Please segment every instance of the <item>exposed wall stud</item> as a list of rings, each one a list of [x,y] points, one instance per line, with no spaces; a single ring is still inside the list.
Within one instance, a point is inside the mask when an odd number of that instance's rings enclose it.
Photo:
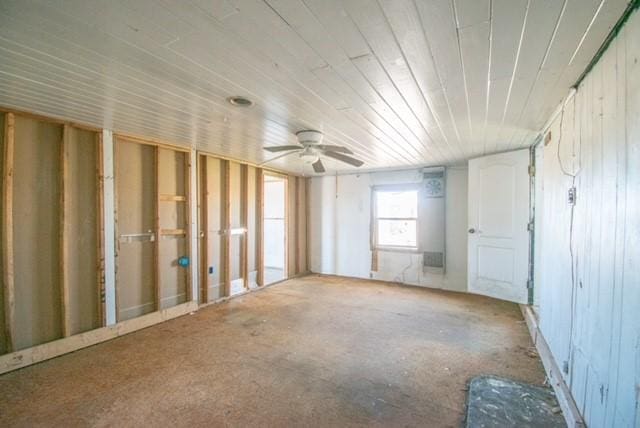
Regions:
[[[300,188],[299,184],[300,178],[298,177],[293,177],[294,183],[294,193],[295,191],[294,200],[294,253],[295,251],[294,258],[295,256],[294,265],[294,272],[296,275],[300,273],[300,209]]]
[[[208,294],[208,280],[209,250],[209,230],[208,219],[209,215],[208,208],[209,197],[208,192],[208,169],[207,167],[208,161],[206,156],[203,155],[199,157],[200,165],[200,211],[201,215],[200,219],[201,255],[201,276],[200,280],[201,284],[201,303],[208,303],[209,299]]]
[[[103,201],[104,193],[104,181],[103,164],[102,133],[96,133],[96,186],[97,190],[96,195],[96,242],[97,246],[96,250],[98,265],[96,270],[97,274],[97,280],[98,306],[97,311],[100,326],[105,326],[106,321],[105,314],[105,267],[104,235],[104,205]]]
[[[248,241],[249,237],[248,228],[248,211],[249,207],[248,192],[248,166],[242,163],[241,168],[241,211],[240,215],[241,227],[245,228],[245,231],[241,238],[241,273],[245,290],[249,290],[248,249]]]
[[[104,251],[104,294],[105,324],[108,326],[117,323],[116,301],[115,270],[116,247],[115,245],[116,227],[116,217],[114,169],[114,141],[112,131],[106,129],[102,131],[101,141],[102,175],[103,220],[104,218],[102,239]]]
[[[3,231],[2,236],[4,240],[3,245],[3,258],[2,262],[4,277],[4,305],[6,346],[7,352],[13,352],[16,337],[15,332],[15,304],[14,271],[13,234],[13,180],[15,131],[15,117],[13,113],[7,113],[5,120],[4,137],[4,153],[3,184],[2,188],[3,204],[4,213],[3,214],[4,221],[2,225]]]
[[[160,148],[156,146],[154,149],[154,172],[155,212],[155,223],[154,227],[155,231],[154,250],[154,273],[155,277],[154,286],[154,294],[155,310],[159,311],[162,305],[161,296],[161,292],[162,288],[160,282],[161,282],[160,265],[160,240],[163,232],[160,228],[160,190],[159,186],[160,180],[159,159],[160,153],[159,155]],[[170,230],[168,234],[174,234]]]
[[[261,168],[257,168],[256,171],[256,258],[257,276],[256,281],[259,287],[264,285],[264,205],[264,170]]]
[[[230,165],[230,161],[226,160],[221,162],[223,174],[222,205],[222,254],[222,267],[223,271],[222,274],[224,290],[223,291],[223,296],[229,296],[231,289],[231,256],[230,252],[231,234],[231,200]]]

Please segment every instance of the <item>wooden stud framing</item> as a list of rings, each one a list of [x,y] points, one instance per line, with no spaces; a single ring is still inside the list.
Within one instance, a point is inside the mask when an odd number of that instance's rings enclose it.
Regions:
[[[15,334],[15,303],[14,264],[13,241],[13,181],[15,130],[15,117],[13,113],[7,113],[5,120],[4,139],[4,161],[2,195],[3,197],[4,221],[2,225],[3,231],[2,236],[4,240],[3,247],[2,261],[4,278],[4,303],[5,319],[6,347],[8,352],[13,352],[16,337]]]
[[[207,176],[208,172],[207,165],[208,161],[206,155],[199,156],[200,170],[200,215],[200,235],[201,241],[200,245],[201,255],[201,276],[200,280],[201,288],[201,303],[208,303],[209,299],[208,294],[208,276],[209,254],[209,250],[208,199],[208,183]]]
[[[190,152],[184,154],[184,200],[180,201],[176,199],[175,203],[182,203],[186,206],[184,208],[185,222],[184,226],[185,234],[185,250],[189,261],[191,262],[192,258],[191,247],[191,240],[192,236],[191,231],[191,206],[190,202],[191,188],[191,166]],[[187,267],[186,286],[186,301],[190,301],[193,300],[191,267]]]
[[[289,224],[290,218],[289,187],[289,181],[292,177],[286,175],[283,176],[285,185],[284,190],[285,211],[284,226],[284,255],[285,253],[284,262],[284,278],[290,278],[289,271],[290,262],[289,257],[290,257],[289,244]]]
[[[248,251],[248,241],[249,237],[248,228],[248,212],[249,208],[248,191],[248,166],[243,164],[240,171],[241,179],[241,211],[240,216],[241,226],[246,229],[241,240],[241,258],[240,263],[241,273],[243,280],[244,289],[248,291],[249,287]]]
[[[68,190],[69,150],[69,146],[71,127],[65,124],[63,128],[63,136],[60,148],[60,190],[59,243],[60,248],[59,271],[59,279],[61,306],[61,324],[62,337],[68,337],[71,333],[71,320],[69,290],[68,257],[68,240],[69,232],[68,209],[70,204]]]
[[[119,218],[118,205],[119,198],[118,191],[119,163],[117,161],[120,149],[120,143],[114,134],[110,133],[110,140],[113,151],[113,155],[111,160],[111,164],[113,168],[112,190],[113,196],[113,216],[114,220],[113,227],[114,231],[113,235],[114,239],[113,269],[113,282],[112,287],[113,297],[112,308],[108,308],[112,313],[114,319],[108,319],[111,317],[107,317],[107,325],[111,325],[116,324],[119,320],[118,294],[117,287],[117,274],[118,259],[120,252],[120,246],[118,216]],[[104,307],[108,307],[106,303]],[[105,142],[103,138],[103,145]]]
[[[264,235],[264,172],[262,168],[257,168],[256,171],[256,258],[257,276],[256,281],[259,287],[264,285]]]
[[[309,178],[304,178],[305,186],[305,214],[306,218],[305,225],[305,249],[306,247],[305,255],[306,259],[305,268],[305,272],[311,272],[310,250],[309,246],[310,238],[310,214],[311,210],[310,203],[310,188],[311,182]]]
[[[223,270],[222,274],[223,280],[223,296],[229,296],[231,289],[231,256],[230,249],[231,237],[230,233],[231,227],[231,203],[230,168],[230,161],[224,159],[221,163],[223,174],[222,197],[222,229],[223,233],[221,250],[222,252],[222,262]]]
[[[162,288],[160,283],[161,279],[160,270],[160,241],[162,233],[160,226],[160,209],[159,186],[159,177],[160,173],[159,166],[159,152],[160,148],[156,146],[154,150],[154,181],[155,203],[155,229],[154,252],[154,274],[155,278],[154,285],[154,294],[155,310],[158,311],[161,309],[161,292]]]
[[[97,219],[96,217],[96,229],[97,235],[96,239],[97,249],[96,247],[98,264],[97,269],[97,278],[98,308],[98,317],[100,326],[106,326],[105,289],[105,256],[103,234],[104,236],[104,220],[103,216],[104,206],[104,178],[102,137],[102,133],[98,133],[96,137],[96,187],[97,191],[96,204]]]
[[[294,245],[295,251],[294,258],[295,256],[294,265],[294,272],[296,275],[300,273],[300,238],[299,234],[300,230],[300,220],[299,216],[300,212],[300,200],[299,177],[293,177],[294,183],[294,190],[295,194],[294,198],[295,202],[294,207]]]

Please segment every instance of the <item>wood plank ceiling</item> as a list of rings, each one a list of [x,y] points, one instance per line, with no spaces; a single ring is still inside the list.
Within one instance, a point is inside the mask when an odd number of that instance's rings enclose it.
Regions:
[[[257,163],[274,156],[263,151],[261,146],[295,143],[293,132],[306,128],[323,130],[327,143],[349,146],[365,163],[364,169],[458,163],[474,156],[528,146],[583,70],[626,7],[626,0],[113,0],[1,0],[0,5],[0,105],[167,141]],[[292,156],[273,162],[273,166],[298,173],[311,173],[311,168]],[[226,98],[244,94],[256,103],[248,109],[229,106]],[[325,160],[329,171],[349,169],[346,165]]]

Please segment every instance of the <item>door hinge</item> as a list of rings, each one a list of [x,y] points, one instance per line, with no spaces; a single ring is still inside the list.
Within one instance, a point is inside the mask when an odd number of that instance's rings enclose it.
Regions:
[[[534,223],[535,222],[531,221],[527,224],[527,231],[531,232],[534,231]]]
[[[529,165],[528,168],[528,172],[531,177],[535,176],[535,166],[533,165]]]

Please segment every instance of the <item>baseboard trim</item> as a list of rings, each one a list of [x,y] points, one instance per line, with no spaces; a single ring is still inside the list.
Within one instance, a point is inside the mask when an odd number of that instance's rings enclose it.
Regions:
[[[533,341],[541,359],[550,383],[554,390],[559,404],[569,428],[585,428],[586,425],[577,407],[569,389],[562,376],[559,368],[542,333],[539,329],[538,321],[530,305],[519,305]]]
[[[2,374],[25,367],[72,352],[131,333],[189,313],[198,310],[198,302],[192,301],[144,315],[139,317],[123,321],[111,326],[103,327],[78,334],[0,356],[0,374]]]

